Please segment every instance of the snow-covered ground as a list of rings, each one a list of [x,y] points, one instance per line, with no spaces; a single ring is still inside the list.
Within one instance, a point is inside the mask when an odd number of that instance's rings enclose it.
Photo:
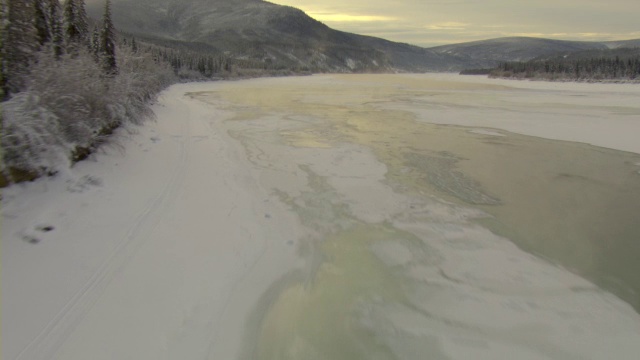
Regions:
[[[57,177],[2,190],[2,359],[242,359],[432,358],[476,359],[605,358],[632,359],[640,352],[640,317],[631,306],[576,275],[526,253],[473,222],[483,211],[438,199],[432,194],[405,194],[386,177],[389,167],[376,151],[349,137],[335,121],[352,108],[367,103],[378,111],[399,110],[411,112],[419,121],[472,126],[471,136],[510,137],[502,130],[554,139],[578,141],[640,154],[640,86],[624,85],[558,84],[501,81],[448,75],[326,76],[175,85],[163,93],[154,109],[158,119],[119,136],[119,144]],[[430,84],[440,90],[418,102],[405,94]],[[398,88],[396,98],[376,88]],[[306,96],[304,89],[313,86],[323,89]],[[371,93],[357,91],[364,84]]]
[[[192,85],[176,85],[164,93],[156,107],[157,121],[147,123],[133,134],[120,138],[122,149],[116,146],[77,166],[68,174],[3,190],[2,211],[2,359],[49,359],[53,357],[83,359],[147,359],[232,358],[240,339],[243,320],[269,285],[296,265],[295,247],[288,243],[302,237],[294,215],[257,183],[240,147],[233,143],[220,125],[226,115],[183,96]]]

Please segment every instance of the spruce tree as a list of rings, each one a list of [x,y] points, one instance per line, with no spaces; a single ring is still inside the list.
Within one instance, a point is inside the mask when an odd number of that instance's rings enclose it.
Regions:
[[[45,1],[47,0],[33,0],[34,10],[35,11],[34,24],[36,30],[38,42],[41,47],[48,43],[52,40],[50,29],[48,22],[48,12],[46,8],[48,4]]]
[[[51,46],[53,49],[57,58],[62,54],[62,50],[64,38],[62,32],[62,27],[60,13],[60,4],[58,0],[34,0],[34,8],[35,12],[34,25],[36,29],[38,43],[41,48],[45,46]]]
[[[84,44],[88,45],[88,30],[87,17],[84,2],[84,0],[65,0],[64,7],[64,25],[67,41],[71,48],[75,47],[79,44]]]
[[[80,41],[85,43],[88,47],[89,43],[89,32],[88,19],[85,6],[85,0],[76,0],[76,18],[77,28],[79,32],[80,36]]]
[[[64,27],[66,39],[70,42],[75,42],[79,37],[79,33],[76,24],[76,13],[77,13],[75,0],[65,0],[64,5]]]
[[[60,5],[59,0],[47,0],[48,24],[52,43],[54,52],[57,57],[61,57],[63,50],[63,45],[64,41],[63,28]]]
[[[8,26],[8,7],[7,0],[0,0],[0,68],[0,101],[4,100],[6,93],[7,64],[6,57],[7,59],[6,53],[8,49],[6,45],[7,34]]]
[[[101,47],[100,44],[101,40],[100,39],[100,32],[97,26],[94,26],[91,37],[91,53],[93,54],[95,62],[99,62],[100,60]]]
[[[107,74],[117,74],[117,66],[115,50],[115,31],[111,17],[111,0],[106,0],[103,18],[103,25],[101,35],[100,48],[104,63],[104,69]]]
[[[33,58],[38,46],[37,32],[34,23],[35,11],[33,1],[17,0],[5,0],[3,6],[5,13],[4,28],[4,32],[2,40],[2,85],[4,92],[4,96],[20,91],[24,86],[24,78],[27,74],[29,65]]]

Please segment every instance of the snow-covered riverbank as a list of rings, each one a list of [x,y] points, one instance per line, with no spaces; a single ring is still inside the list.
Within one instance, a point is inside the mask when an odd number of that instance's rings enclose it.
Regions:
[[[56,352],[60,358],[95,359],[139,359],[206,358],[207,354],[216,354],[218,358],[234,358],[245,317],[266,288],[296,265],[295,247],[290,244],[303,235],[295,217],[257,183],[240,147],[229,138],[221,124],[226,115],[185,96],[184,92],[201,85],[175,85],[163,94],[155,108],[157,121],[148,123],[120,140],[123,148],[113,147],[91,161],[81,163],[68,174],[3,190],[2,255],[3,359],[51,359]]]
[[[594,157],[584,167],[576,166],[560,178],[585,182],[594,199],[606,198],[628,210],[636,209],[608,191],[613,183],[634,200],[639,156],[577,145],[531,139],[507,132],[588,143],[640,153],[631,136],[640,132],[640,106],[635,103],[640,89],[611,85],[520,83],[446,75],[346,75],[176,85],[164,92],[154,109],[158,119],[121,138],[122,149],[114,147],[60,176],[2,190],[2,359],[172,359],[399,358],[495,358],[508,354],[514,358],[627,358],[640,352],[640,316],[631,306],[588,281],[529,254],[477,224],[490,206],[518,213],[509,200],[510,192],[499,193],[477,163],[487,166],[478,150],[512,149],[493,160],[537,165],[532,155],[544,148]],[[611,162],[610,179],[588,168]],[[474,128],[423,127],[423,123],[466,125]],[[556,191],[556,183],[534,182],[544,192]],[[540,164],[557,160],[541,156]]]

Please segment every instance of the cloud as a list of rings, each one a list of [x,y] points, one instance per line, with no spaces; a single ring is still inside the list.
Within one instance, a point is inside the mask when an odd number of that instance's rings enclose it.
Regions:
[[[322,12],[308,11],[307,14],[313,18],[319,21],[326,22],[379,22],[396,21],[397,18],[387,16],[371,15],[356,15],[340,13],[334,13]]]
[[[315,18],[339,30],[386,38],[393,41],[405,42],[422,46],[430,46],[446,43],[455,43],[510,36],[526,36],[573,40],[612,40],[640,38],[637,15],[640,11],[640,0],[607,0],[607,6],[603,7],[601,0],[539,0],[532,2],[505,0],[399,0],[394,2],[377,0],[322,0],[268,0],[274,2],[299,7]]]
[[[506,32],[501,34],[501,35],[506,36],[525,37],[546,38],[552,38],[567,37],[572,35],[573,34],[563,33],[552,33],[532,32]]]
[[[433,30],[465,30],[470,24],[463,23],[459,22],[443,22],[439,23],[432,24],[425,26],[426,29]]]

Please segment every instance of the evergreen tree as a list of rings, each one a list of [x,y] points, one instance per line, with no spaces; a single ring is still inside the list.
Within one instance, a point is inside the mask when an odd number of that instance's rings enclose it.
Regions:
[[[62,54],[63,39],[62,28],[60,13],[60,4],[58,0],[34,0],[34,8],[35,12],[34,25],[36,29],[38,43],[41,48],[45,46],[52,46],[52,47],[57,58]]]
[[[68,42],[72,48],[80,44],[88,44],[88,28],[87,17],[84,2],[84,0],[65,0],[64,7],[64,23],[65,33]]]
[[[8,7],[7,0],[0,0],[0,101],[2,101],[5,97],[7,69],[6,53],[8,49],[6,45],[7,34],[8,26]]]
[[[76,24],[76,13],[77,13],[75,0],[65,0],[64,5],[64,25],[65,33],[66,37],[69,42],[74,42],[79,37],[79,33]]]
[[[51,35],[51,39],[54,51],[56,57],[60,57],[63,52],[63,46],[64,40],[62,20],[61,14],[61,10],[59,0],[46,0],[47,4],[47,10],[49,31]]]
[[[117,66],[115,50],[115,31],[111,17],[111,0],[106,0],[103,18],[103,24],[100,41],[100,51],[103,58],[105,72],[109,74],[116,74],[118,70]]]
[[[36,29],[34,25],[35,10],[33,1],[17,0],[3,0],[4,23],[3,27],[2,50],[2,85],[4,96],[20,91],[24,85],[24,77],[28,72],[28,68],[37,49],[38,42]]]
[[[34,24],[36,30],[38,42],[41,47],[48,43],[52,40],[50,29],[48,22],[48,12],[46,8],[47,4],[44,0],[33,0],[35,13]]]
[[[80,36],[81,41],[85,41],[88,46],[89,39],[89,32],[88,19],[85,6],[85,0],[76,0],[76,20],[77,26]]]
[[[91,38],[91,46],[90,48],[93,55],[96,62],[99,62],[100,60],[101,47],[100,44],[100,32],[97,26],[94,26]]]

